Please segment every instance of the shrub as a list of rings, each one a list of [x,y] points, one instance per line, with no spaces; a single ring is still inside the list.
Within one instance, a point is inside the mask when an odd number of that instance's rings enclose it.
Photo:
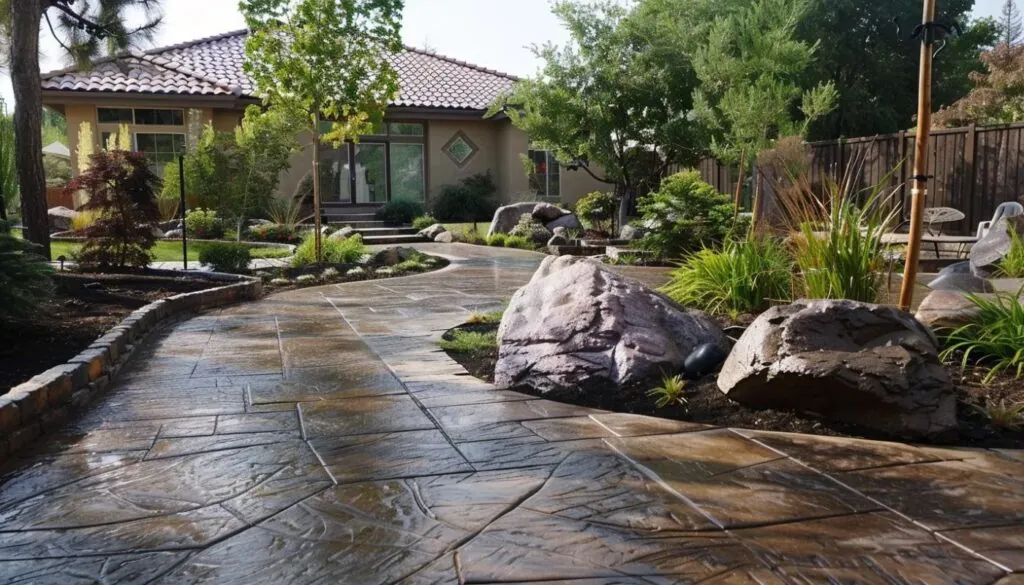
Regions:
[[[327,282],[333,281],[339,279],[341,276],[340,272],[335,268],[331,267],[326,269],[321,273],[320,278],[322,281]]]
[[[216,272],[239,273],[247,271],[251,257],[250,248],[244,244],[229,242],[218,242],[203,246],[200,252],[199,259],[201,263],[211,265]]]
[[[773,301],[790,301],[793,293],[793,263],[784,244],[772,238],[753,238],[742,241],[730,241],[720,250],[706,248],[688,257],[680,267],[671,273],[670,281],[660,290],[683,306],[698,308],[713,313],[723,313],[735,316],[742,313],[756,313],[768,308]]]
[[[1010,370],[1019,378],[1024,372],[1024,308],[1018,296],[1024,293],[1023,289],[1016,294],[1003,292],[996,293],[992,299],[976,295],[966,295],[979,312],[974,322],[955,329],[944,336],[945,346],[942,356],[947,361],[959,355],[961,368],[966,368],[971,362],[991,369],[983,381],[988,384],[999,372]]]
[[[534,243],[543,243],[547,241],[551,233],[542,223],[533,218],[532,214],[522,214],[517,224],[509,231],[509,236],[516,237],[522,237]]]
[[[360,235],[356,234],[348,238],[341,240],[322,239],[322,262],[330,264],[351,264],[357,262],[367,252]],[[292,261],[293,267],[300,267],[316,263],[315,242],[314,234],[309,234],[297,248]]]
[[[185,223],[185,229],[188,237],[200,239],[217,239],[223,237],[225,232],[224,226],[218,217],[216,211],[208,209],[197,208],[186,212]]]
[[[1011,238],[1011,246],[1007,254],[1001,261],[998,268],[999,275],[1011,278],[1024,278],[1024,237],[1023,239],[1016,228],[1012,227],[1008,230]]]
[[[503,233],[496,233],[486,237],[486,242],[488,246],[505,247],[508,235]]]
[[[603,234],[611,234],[613,227],[613,222],[617,209],[617,203],[615,198],[612,194],[595,191],[584,196],[578,200],[575,206],[576,214],[587,227]]]
[[[126,266],[144,267],[151,262],[150,250],[155,243],[154,229],[160,217],[154,190],[161,180],[150,170],[146,157],[140,153],[116,150],[100,152],[91,156],[89,168],[69,183],[68,190],[83,190],[90,196],[83,209],[100,211],[100,217],[86,231],[86,241],[78,253],[78,260],[81,264],[122,269]]]
[[[422,230],[431,226],[438,223],[437,219],[428,213],[427,215],[423,215],[416,218],[412,221],[412,227],[418,230]]]
[[[899,209],[891,203],[895,191],[888,188],[888,175],[866,193],[856,191],[853,180],[847,179],[840,183],[827,179],[822,197],[810,190],[809,182],[803,182],[800,194],[785,196],[781,199],[790,223],[797,236],[792,239],[794,257],[798,266],[804,297],[820,299],[845,299],[873,303],[879,302],[883,280],[882,272],[887,268],[883,238],[895,225]]]
[[[261,224],[250,227],[248,231],[248,237],[255,241],[266,242],[294,244],[299,243],[302,239],[299,235],[296,225],[290,225],[275,223],[273,224]]]
[[[453,233],[453,237],[456,242],[479,245],[489,244],[487,238],[474,229],[469,229],[467,230],[461,230]]]
[[[441,348],[448,351],[464,353],[468,353],[480,351],[484,351],[497,348],[497,331],[487,332],[478,332],[459,329],[453,332],[450,339],[442,340],[440,343]]]
[[[717,192],[714,187],[702,181],[697,171],[687,171],[668,177],[663,181],[659,190],[639,200],[638,209],[642,217],[642,224],[649,232],[638,241],[638,246],[651,251],[663,258],[676,258],[689,252],[720,244],[735,226],[735,207],[728,197]]]
[[[441,188],[433,203],[433,215],[442,221],[456,221],[467,222],[488,221],[492,218],[498,206],[498,202],[494,196],[497,192],[497,187],[489,171],[468,176],[455,185],[446,185]]]
[[[534,250],[534,245],[532,241],[525,237],[510,235],[504,239],[504,247],[509,248],[516,248],[530,250]]]
[[[317,276],[310,274],[299,275],[295,280],[296,284],[303,286],[308,286],[313,285],[317,283]]]
[[[5,318],[21,317],[35,312],[41,303],[51,296],[53,288],[51,277],[53,270],[42,255],[31,252],[29,245],[5,230],[0,230],[0,317]]]
[[[487,313],[479,313],[475,312],[470,315],[466,322],[468,324],[499,324],[503,317],[504,309]]]
[[[396,200],[388,203],[376,212],[376,219],[395,225],[402,225],[411,223],[417,217],[424,215],[424,209],[423,205],[417,202],[406,200]]]

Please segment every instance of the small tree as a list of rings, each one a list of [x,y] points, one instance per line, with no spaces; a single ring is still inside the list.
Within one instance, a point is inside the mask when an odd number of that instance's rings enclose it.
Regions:
[[[965,97],[935,113],[932,119],[933,125],[940,127],[955,127],[970,124],[1004,124],[1024,120],[1024,45],[1009,45],[1002,42],[980,56],[987,71],[971,73],[970,79],[976,85]]]
[[[1011,46],[1018,44],[1020,41],[1024,27],[1020,13],[1016,5],[1015,0],[1005,0],[1001,10],[999,22],[1001,42],[1006,45]]]
[[[734,206],[728,197],[719,193],[714,187],[702,181],[697,171],[686,171],[666,178],[658,191],[651,194],[640,202],[639,208],[642,215],[642,225],[648,232],[639,242],[640,247],[652,251],[662,258],[677,258],[704,247],[720,243],[733,231],[739,231],[734,215]]]
[[[403,0],[241,0],[239,5],[251,33],[247,40],[245,69],[270,107],[306,113],[306,126],[312,137],[316,257],[321,256],[319,145],[322,139],[340,143],[346,140],[354,140],[382,121],[385,108],[398,91],[398,76],[388,58],[401,50],[400,23]],[[321,136],[321,119],[331,120],[330,130]]]
[[[86,231],[87,240],[78,254],[80,263],[107,268],[123,269],[127,266],[146,267],[151,261],[149,251],[155,243],[154,228],[159,219],[159,210],[156,202],[155,189],[159,184],[159,179],[149,168],[147,159],[140,153],[116,150],[101,152],[92,156],[92,164],[86,172],[73,179],[66,189],[72,191],[80,189],[85,191],[89,198],[83,209],[99,211],[100,217]]]

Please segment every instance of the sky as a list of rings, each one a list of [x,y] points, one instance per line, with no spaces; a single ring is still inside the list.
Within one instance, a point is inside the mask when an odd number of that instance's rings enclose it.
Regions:
[[[514,75],[525,76],[536,72],[538,64],[529,46],[550,41],[561,45],[567,41],[567,33],[550,11],[550,0],[406,0],[403,22],[403,37],[406,44],[433,50],[444,55]],[[237,0],[164,0],[163,5],[165,20],[152,46],[169,45],[242,28],[244,23],[237,9]],[[43,72],[67,66],[62,60],[59,47],[45,30],[41,34],[41,67]],[[975,16],[996,16],[1004,0],[976,0]],[[0,95],[10,104],[13,100],[9,77],[4,73],[0,79]],[[1024,2],[1018,1],[1024,11]]]

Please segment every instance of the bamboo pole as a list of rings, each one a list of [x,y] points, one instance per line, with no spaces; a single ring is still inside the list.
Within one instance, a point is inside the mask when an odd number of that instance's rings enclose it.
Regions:
[[[912,303],[920,256],[923,224],[923,213],[927,196],[927,177],[928,171],[927,148],[930,130],[932,73],[932,32],[926,27],[935,20],[935,0],[924,0],[922,17],[925,28],[922,41],[920,59],[917,130],[915,138],[915,153],[909,237],[907,249],[907,255],[899,300],[899,308],[909,312]]]

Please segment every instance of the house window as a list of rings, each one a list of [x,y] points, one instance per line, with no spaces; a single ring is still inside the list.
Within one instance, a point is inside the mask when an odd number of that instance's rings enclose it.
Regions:
[[[336,199],[344,203],[384,203],[395,200],[424,201],[426,192],[425,153],[425,129],[423,124],[410,122],[390,122],[374,130],[375,134],[360,137],[359,142],[344,144],[339,149],[323,148],[321,158],[321,166],[337,170],[332,178],[339,182],[337,189],[325,190],[324,201]]]
[[[97,108],[98,124],[119,124],[124,123],[128,124],[149,125],[184,126],[184,111],[179,109],[126,108]]]
[[[463,168],[476,153],[478,149],[461,130],[453,136],[443,148],[443,150],[456,165],[458,168]]]
[[[549,150],[535,150],[531,149],[528,154],[532,167],[529,178],[530,188],[536,191],[538,196],[555,199],[560,198],[560,166]]]
[[[169,133],[135,133],[135,151],[146,154],[153,172],[162,177],[165,165],[175,160],[186,151],[185,142],[185,134]]]

